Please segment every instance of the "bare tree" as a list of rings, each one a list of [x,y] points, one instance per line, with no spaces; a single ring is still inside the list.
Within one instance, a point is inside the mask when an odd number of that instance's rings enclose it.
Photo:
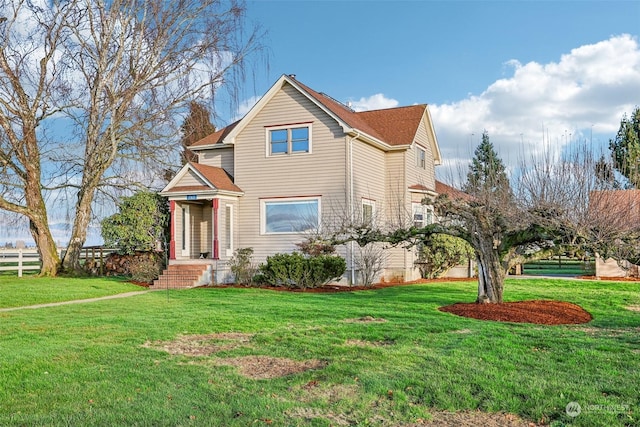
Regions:
[[[63,263],[64,269],[77,269],[96,197],[110,188],[148,187],[153,173],[160,177],[167,168],[179,165],[179,122],[191,101],[211,99],[224,88],[235,94],[248,56],[260,49],[258,31],[245,33],[242,28],[244,3],[234,0],[183,0],[174,2],[131,0],[74,0],[41,5],[26,1],[1,3],[0,9],[5,19],[0,24],[0,129],[0,208],[27,216],[43,260],[43,274],[55,274],[59,263],[47,221],[45,198],[56,192],[67,191],[76,197],[71,236]],[[68,132],[63,136],[45,132],[54,119]]]

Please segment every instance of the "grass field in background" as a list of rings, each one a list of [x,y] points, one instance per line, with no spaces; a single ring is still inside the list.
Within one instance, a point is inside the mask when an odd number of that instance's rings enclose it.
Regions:
[[[586,262],[580,259],[563,257],[559,258],[556,257],[548,259],[535,261],[527,263],[523,267],[523,274],[530,275],[539,275],[543,276],[547,275],[576,276],[591,276],[595,275],[595,261],[592,259]]]
[[[537,279],[509,279],[505,288],[505,300],[554,299],[578,303],[595,317],[587,325],[551,326],[489,322],[458,317],[437,310],[445,304],[475,301],[475,282],[435,283],[335,294],[309,294],[233,288],[151,292],[131,298],[1,313],[0,425],[122,425],[327,426],[332,425],[401,426],[426,420],[436,410],[500,412],[513,413],[532,421],[555,425],[594,426],[640,425],[640,313],[625,308],[640,305],[640,284]],[[272,356],[293,361],[320,361],[324,367],[273,379],[251,379],[241,374],[237,368],[220,364],[246,356]],[[224,338],[215,343],[220,351],[210,355],[192,356],[166,353],[161,346],[180,337],[214,333],[243,333],[246,340],[233,347]],[[101,279],[86,279],[73,286],[91,288],[112,285]],[[29,285],[33,291],[50,289],[57,284],[39,278]],[[564,409],[570,401],[580,403],[583,413],[572,419]],[[25,305],[34,301],[25,293]],[[374,319],[370,322],[358,322],[353,319]]]

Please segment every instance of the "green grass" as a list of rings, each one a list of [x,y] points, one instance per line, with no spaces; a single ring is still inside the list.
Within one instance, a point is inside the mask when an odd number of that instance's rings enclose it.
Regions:
[[[80,278],[67,278],[63,277],[47,278],[21,277],[13,276],[11,277],[0,277],[0,308],[4,308],[64,301],[99,297],[126,292],[144,290],[140,287],[116,278],[94,278],[90,279]]]
[[[505,300],[556,299],[578,303],[595,316],[591,324],[578,326],[546,326],[477,321],[439,312],[437,307],[455,302],[474,301],[474,282],[437,283],[340,294],[300,294],[251,289],[198,289],[186,291],[154,292],[129,298],[74,305],[0,313],[0,425],[130,425],[303,426],[356,425],[397,426],[428,418],[434,410],[508,412],[536,422],[580,426],[640,426],[640,314],[624,308],[640,303],[640,284],[589,282],[567,280],[513,279],[506,283]],[[245,355],[268,355],[297,360],[317,359],[327,363],[325,368],[273,379],[253,380],[240,375],[236,369],[211,363],[222,358]],[[252,334],[251,342],[209,356],[193,357],[172,354],[143,346],[144,342],[167,341],[185,334],[207,334],[218,332],[242,332]],[[564,408],[571,401],[579,402],[584,411],[575,418],[568,417]],[[386,319],[385,323],[356,323],[344,321],[365,316]],[[354,341],[385,345],[358,346],[350,344]],[[102,280],[85,280],[87,288]],[[43,280],[43,289],[52,285]]]

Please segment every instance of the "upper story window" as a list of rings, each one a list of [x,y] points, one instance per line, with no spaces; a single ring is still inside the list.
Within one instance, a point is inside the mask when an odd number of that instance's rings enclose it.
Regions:
[[[269,156],[273,156],[300,153],[311,153],[311,124],[302,124],[300,125],[287,125],[267,128],[267,151]]]
[[[416,166],[422,169],[426,169],[426,151],[422,148],[416,145]]]

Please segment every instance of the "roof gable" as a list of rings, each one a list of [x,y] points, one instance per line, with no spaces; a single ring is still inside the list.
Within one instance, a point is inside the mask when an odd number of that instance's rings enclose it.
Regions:
[[[406,148],[412,144],[421,123],[426,124],[436,163],[440,164],[440,153],[427,105],[423,104],[411,106],[360,112],[356,112],[327,95],[312,89],[297,80],[292,76],[283,75],[252,108],[243,118],[191,145],[190,149],[198,150],[212,148],[218,144],[235,142],[235,138],[242,130],[264,107],[286,84],[290,85],[339,123],[345,132],[357,136],[386,150],[397,148]]]
[[[222,168],[195,163],[187,163],[161,192],[161,194],[166,193],[172,193],[190,191],[207,191],[212,192],[219,191],[237,193],[244,193],[241,189],[233,183],[232,177]],[[186,176],[195,177],[195,182],[184,183]]]

